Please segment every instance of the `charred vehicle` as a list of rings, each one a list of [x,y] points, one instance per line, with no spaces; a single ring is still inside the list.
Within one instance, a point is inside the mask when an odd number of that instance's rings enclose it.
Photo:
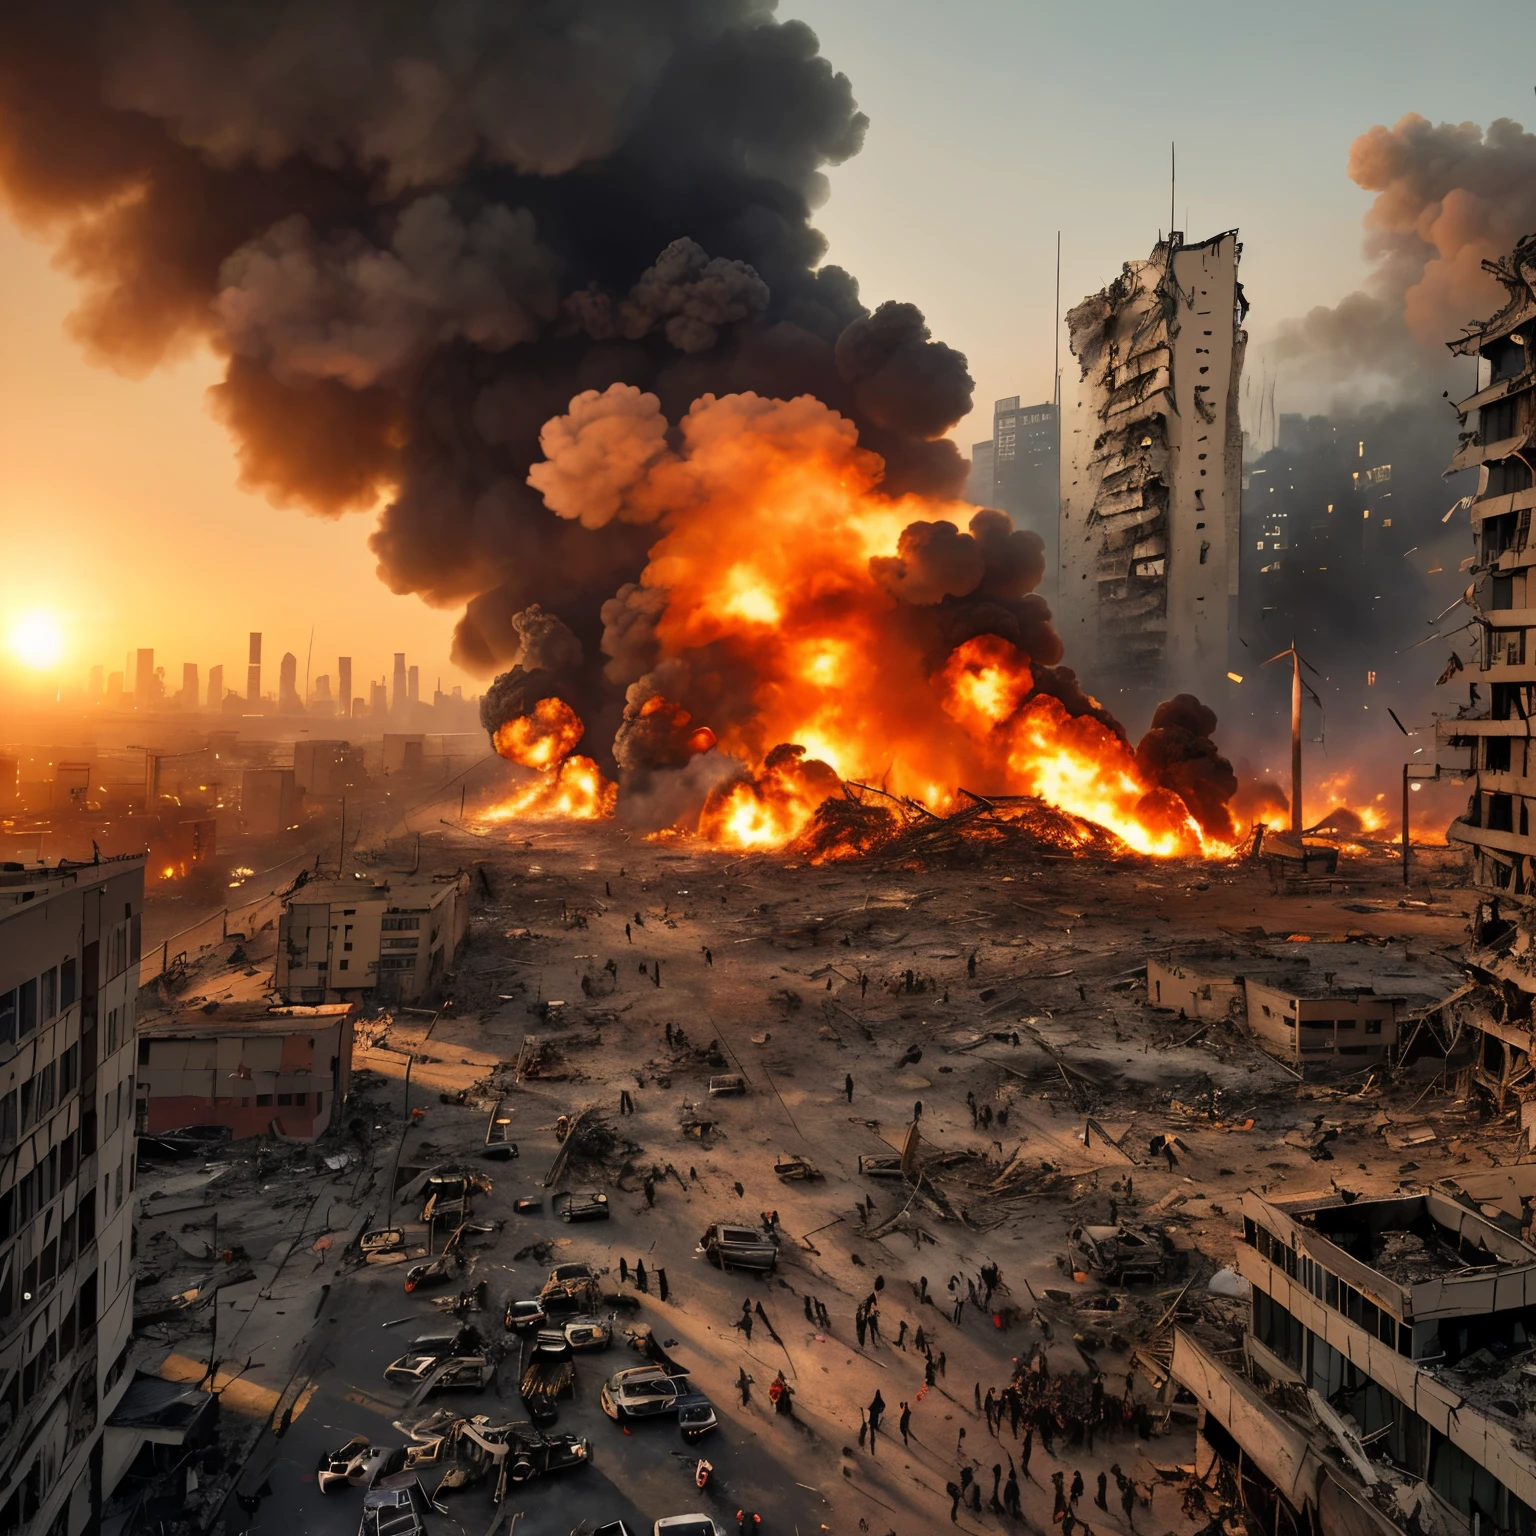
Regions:
[[[758,1228],[721,1222],[711,1225],[700,1240],[700,1249],[712,1263],[722,1270],[739,1269],[766,1273],[776,1269],[778,1253],[778,1239]]]
[[[442,1360],[459,1355],[469,1355],[479,1350],[482,1341],[474,1328],[464,1328],[457,1331],[421,1335],[411,1341],[407,1352],[384,1368],[385,1379],[408,1385],[420,1383]]]
[[[560,1192],[551,1199],[551,1211],[567,1223],[598,1221],[607,1221],[610,1217],[608,1196],[600,1191]]]
[[[1172,1246],[1162,1228],[1154,1226],[1102,1225],[1079,1225],[1072,1228],[1067,1239],[1069,1265],[1075,1273],[1084,1273],[1106,1284],[1146,1284],[1162,1281],[1177,1273],[1181,1266],[1179,1253]]]
[[[384,1448],[374,1446],[367,1437],[358,1436],[336,1449],[323,1454],[317,1466],[317,1481],[322,1492],[329,1492],[347,1487],[371,1488],[381,1479],[403,1470],[408,1462],[406,1448]]]
[[[680,1399],[690,1394],[686,1376],[674,1374],[661,1365],[648,1365],[617,1372],[605,1383],[600,1396],[600,1404],[605,1414],[616,1421],[674,1415]]]
[[[601,1290],[597,1271],[588,1263],[571,1263],[554,1267],[540,1292],[539,1301],[551,1317],[576,1313],[594,1313],[601,1303]]]

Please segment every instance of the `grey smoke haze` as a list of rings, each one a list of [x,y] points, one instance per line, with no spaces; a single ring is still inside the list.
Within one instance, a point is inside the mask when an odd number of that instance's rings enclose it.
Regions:
[[[1520,237],[1536,229],[1536,136],[1508,118],[1495,119],[1486,130],[1473,123],[1435,123],[1410,112],[1390,128],[1378,124],[1356,138],[1349,151],[1348,174],[1361,188],[1377,194],[1364,218],[1365,252],[1373,266],[1364,288],[1281,324],[1264,350],[1292,396],[1301,396],[1313,407],[1338,404],[1350,410],[1370,399],[1394,403],[1438,397],[1454,375],[1444,344],[1470,323],[1494,312],[1503,302],[1502,290],[1481,264],[1509,252]],[[1454,376],[1468,384],[1466,365]]]

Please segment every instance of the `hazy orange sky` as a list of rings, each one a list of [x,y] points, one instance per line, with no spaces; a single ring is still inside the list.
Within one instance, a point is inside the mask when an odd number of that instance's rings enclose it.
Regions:
[[[960,0],[943,11],[908,0],[785,0],[779,14],[807,19],[872,120],[865,151],[831,174],[832,200],[815,215],[836,260],[858,275],[866,303],[909,298],[925,310],[938,336],[967,353],[977,382],[975,412],[954,434],[963,445],[990,434],[991,401],[1002,394],[1046,395],[1050,388],[1055,231],[1063,229],[1063,304],[1112,279],[1123,260],[1145,254],[1167,217],[1167,141],[1179,141],[1179,216],[1196,238],[1234,225],[1241,230],[1257,375],[1264,336],[1281,320],[1343,297],[1364,275],[1361,218],[1371,199],[1345,175],[1353,137],[1412,110],[1449,122],[1530,115],[1529,58],[1536,25],[1524,0],[1492,0],[1479,16],[1506,43],[1469,72],[1444,67],[1456,18],[1429,0],[1341,7],[1326,0],[1232,7],[1214,27],[1207,7],[1179,0],[1156,28],[1130,0],[1109,0],[1097,11],[1008,0]],[[341,651],[354,656],[355,693],[402,648],[422,666],[423,686],[480,685],[447,662],[454,612],[391,594],[375,579],[367,514],[327,522],[241,492],[228,435],[205,411],[202,392],[219,374],[213,358],[194,355],[139,381],[91,367],[63,330],[74,288],[51,268],[48,246],[18,233],[0,216],[0,688],[18,675],[3,642],[17,614],[44,607],[61,619],[67,646],[59,677],[81,683],[94,662],[115,670],[131,646],[153,646],[174,690],[183,660],[225,665],[227,685],[242,688],[246,631],[264,631],[268,687],[285,648],[303,660],[314,625],[313,676],[331,672]],[[1172,86],[1108,92],[1087,86],[1110,35],[1134,50],[1142,79]]]
[[[366,694],[361,682],[388,671],[397,648],[422,665],[422,688],[474,683],[446,660],[456,612],[435,612],[413,596],[395,597],[376,579],[366,541],[372,519],[363,514],[331,521],[277,508],[239,489],[229,435],[204,408],[203,392],[221,373],[211,355],[193,356],[137,381],[91,365],[63,330],[75,293],[73,282],[51,269],[49,249],[0,219],[0,538],[0,647],[13,616],[40,608],[59,616],[67,645],[60,676],[81,683],[93,663],[120,670],[128,647],[153,646],[172,690],[179,686],[183,661],[197,661],[205,688],[207,667],[223,663],[227,685],[243,691],[248,630],[264,631],[264,684],[274,691],[282,651],[294,651],[302,674],[312,624],[314,629],[313,675],[334,674],[337,654],[353,655],[354,693]],[[9,655],[0,662],[18,681]]]

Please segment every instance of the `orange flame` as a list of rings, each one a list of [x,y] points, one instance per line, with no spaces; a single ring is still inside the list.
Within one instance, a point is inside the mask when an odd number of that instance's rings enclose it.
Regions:
[[[952,653],[942,673],[946,712],[1000,756],[1014,791],[1034,795],[1064,811],[1107,828],[1137,852],[1164,857],[1228,853],[1228,847],[1208,840],[1180,797],[1143,781],[1129,743],[1092,715],[1071,716],[1059,700],[1043,693],[1030,696],[1034,681],[1027,658],[1008,642],[989,635],[965,642]]]
[[[542,435],[549,459],[529,474],[555,512],[596,530],[614,520],[655,524],[658,534],[640,582],[614,600],[615,611],[652,645],[658,682],[672,660],[698,694],[644,707],[708,717],[687,748],[736,758],[743,773],[707,798],[696,831],[718,846],[775,849],[795,839],[844,780],[864,780],[937,809],[947,808],[960,785],[984,792],[1029,794],[1111,830],[1132,849],[1161,856],[1221,855],[1226,847],[1205,837],[1182,797],[1145,781],[1126,740],[1091,714],[1077,717],[1046,689],[1037,695],[1035,666],[1055,666],[1062,650],[1043,603],[1026,595],[1039,579],[1044,551],[999,514],[943,497],[886,492],[884,461],[859,445],[855,426],[809,395],[785,402],[746,394],[696,400],[668,446],[659,400],[628,387],[582,395]],[[986,635],[957,645],[945,639],[989,622],[1007,626],[1020,644]]]
[[[515,819],[563,819],[589,820],[609,818],[614,812],[618,787],[605,777],[592,759],[581,755],[565,758],[555,769],[545,770],[502,802],[482,813],[482,819],[493,822]]]
[[[592,758],[572,753],[584,733],[584,724],[573,708],[556,696],[537,701],[532,713],[513,717],[497,727],[491,740],[499,755],[522,766],[538,770],[537,776],[497,805],[482,813],[483,819],[494,822],[518,818],[545,819],[601,819],[613,815],[618,787],[604,776]]]
[[[498,755],[523,766],[544,770],[552,768],[572,753],[584,734],[584,724],[573,709],[558,697],[547,697],[537,702],[531,715],[519,715],[498,726],[493,736],[493,745]]]

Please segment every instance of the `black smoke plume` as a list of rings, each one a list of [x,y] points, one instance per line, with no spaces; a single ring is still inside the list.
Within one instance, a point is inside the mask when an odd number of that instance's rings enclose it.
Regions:
[[[0,196],[22,224],[49,232],[84,293],[70,329],[95,358],[137,374],[197,342],[209,344],[227,363],[212,404],[236,438],[244,484],[324,517],[382,507],[371,543],[384,582],[438,606],[463,605],[454,657],[484,675],[520,655],[515,617],[536,600],[572,630],[582,652],[566,685],[580,706],[601,692],[601,607],[643,568],[648,531],[616,525],[599,537],[554,516],[526,481],[541,427],[582,391],[626,382],[656,394],[673,424],[701,393],[813,394],[856,422],[863,444],[884,457],[891,491],[958,492],[967,466],[944,433],[969,411],[972,387],[963,356],[931,338],[919,311],[902,303],[867,310],[847,272],[820,263],[827,244],[810,219],[827,192],[826,171],[860,149],[867,121],[805,24],[775,18],[773,0],[258,0],[21,0],[0,10]]]

